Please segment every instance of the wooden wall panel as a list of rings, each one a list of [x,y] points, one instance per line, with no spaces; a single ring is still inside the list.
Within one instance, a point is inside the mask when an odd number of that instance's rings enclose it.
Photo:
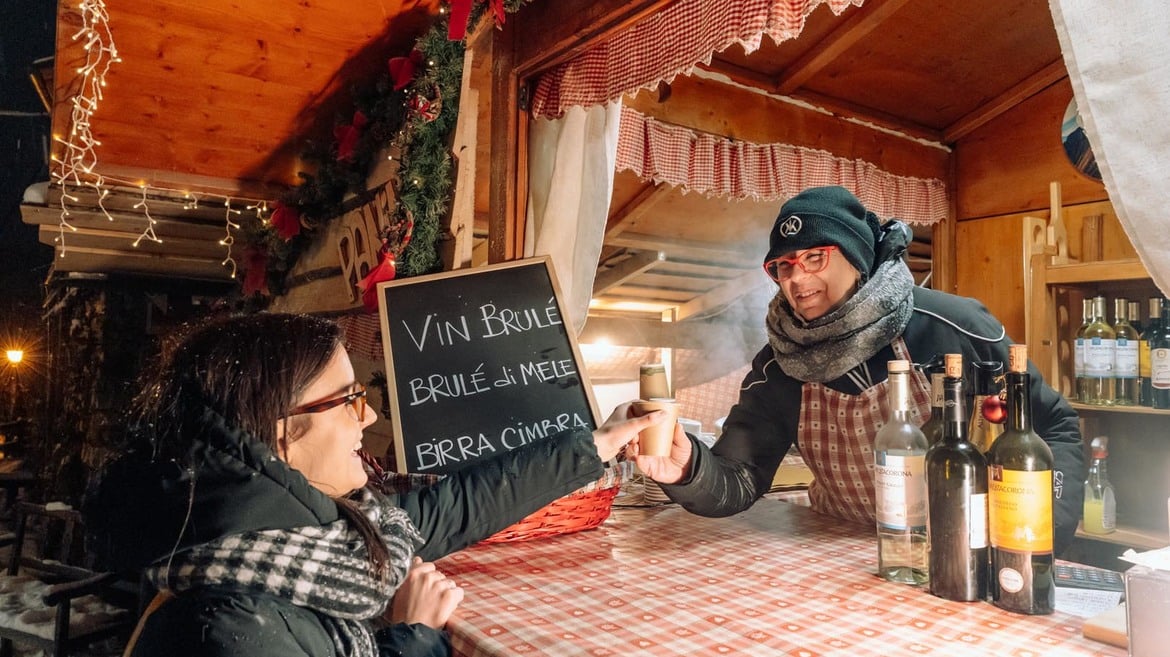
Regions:
[[[980,300],[1003,324],[1013,341],[1025,341],[1024,302],[1023,229],[1023,214],[959,222],[956,227],[956,294]]]
[[[1042,210],[1047,211],[1049,204],[1049,182],[1061,182],[1064,205],[1108,200],[1104,185],[1078,172],[1067,159],[1060,138],[1060,125],[1072,95],[1071,84],[1065,78],[973,132],[955,145],[958,220]]]

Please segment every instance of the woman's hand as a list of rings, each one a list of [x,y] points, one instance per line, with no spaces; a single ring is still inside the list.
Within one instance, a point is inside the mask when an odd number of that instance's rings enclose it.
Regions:
[[[423,561],[418,557],[414,557],[411,569],[393,597],[389,612],[384,618],[391,623],[424,624],[438,630],[443,628],[464,596],[464,591],[437,569],[433,563]]]
[[[631,402],[627,402],[617,406],[603,425],[593,432],[593,438],[601,461],[608,461],[616,456],[622,448],[635,438],[641,430],[665,420],[667,415],[664,411],[655,411],[647,415],[636,417],[630,417]]]
[[[680,424],[676,425],[669,456],[648,456],[640,454],[640,444],[636,439],[627,451],[627,455],[633,459],[640,470],[651,479],[659,483],[672,484],[679,483],[690,469],[690,465],[693,454],[693,445]]]

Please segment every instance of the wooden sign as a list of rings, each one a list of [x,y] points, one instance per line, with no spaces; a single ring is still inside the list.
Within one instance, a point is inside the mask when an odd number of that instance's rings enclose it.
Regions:
[[[544,257],[381,283],[378,287],[382,333],[398,472],[444,474],[570,428],[596,428],[597,410],[571,325],[567,323],[550,258]]]

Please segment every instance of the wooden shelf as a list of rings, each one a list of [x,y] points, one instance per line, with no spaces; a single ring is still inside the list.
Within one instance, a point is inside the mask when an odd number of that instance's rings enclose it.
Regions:
[[[1136,259],[1101,261],[1083,263],[1056,265],[1049,265],[1046,270],[1046,279],[1048,284],[1079,284],[1148,279],[1149,275],[1140,261]]]
[[[1080,413],[1086,412],[1095,413],[1111,413],[1141,415],[1155,415],[1170,416],[1170,409],[1155,409],[1150,407],[1138,406],[1107,406],[1091,405],[1078,402],[1070,402],[1071,406]]]
[[[1170,539],[1165,532],[1146,529],[1125,525],[1119,523],[1115,531],[1108,534],[1093,534],[1085,532],[1079,523],[1076,533],[1077,538],[1102,542],[1143,549],[1157,549],[1170,546]]]

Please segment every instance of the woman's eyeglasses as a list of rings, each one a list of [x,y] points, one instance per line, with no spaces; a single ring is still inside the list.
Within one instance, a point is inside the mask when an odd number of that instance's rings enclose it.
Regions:
[[[763,267],[767,274],[777,283],[790,279],[793,275],[797,266],[803,271],[810,274],[821,272],[828,266],[831,253],[840,247],[833,245],[828,245],[807,250],[798,256],[775,258],[764,263]]]
[[[350,416],[359,421],[363,420],[367,404],[367,390],[362,384],[358,383],[355,391],[342,396],[302,405],[289,412],[287,416],[318,413],[326,411],[343,404],[347,405]]]

